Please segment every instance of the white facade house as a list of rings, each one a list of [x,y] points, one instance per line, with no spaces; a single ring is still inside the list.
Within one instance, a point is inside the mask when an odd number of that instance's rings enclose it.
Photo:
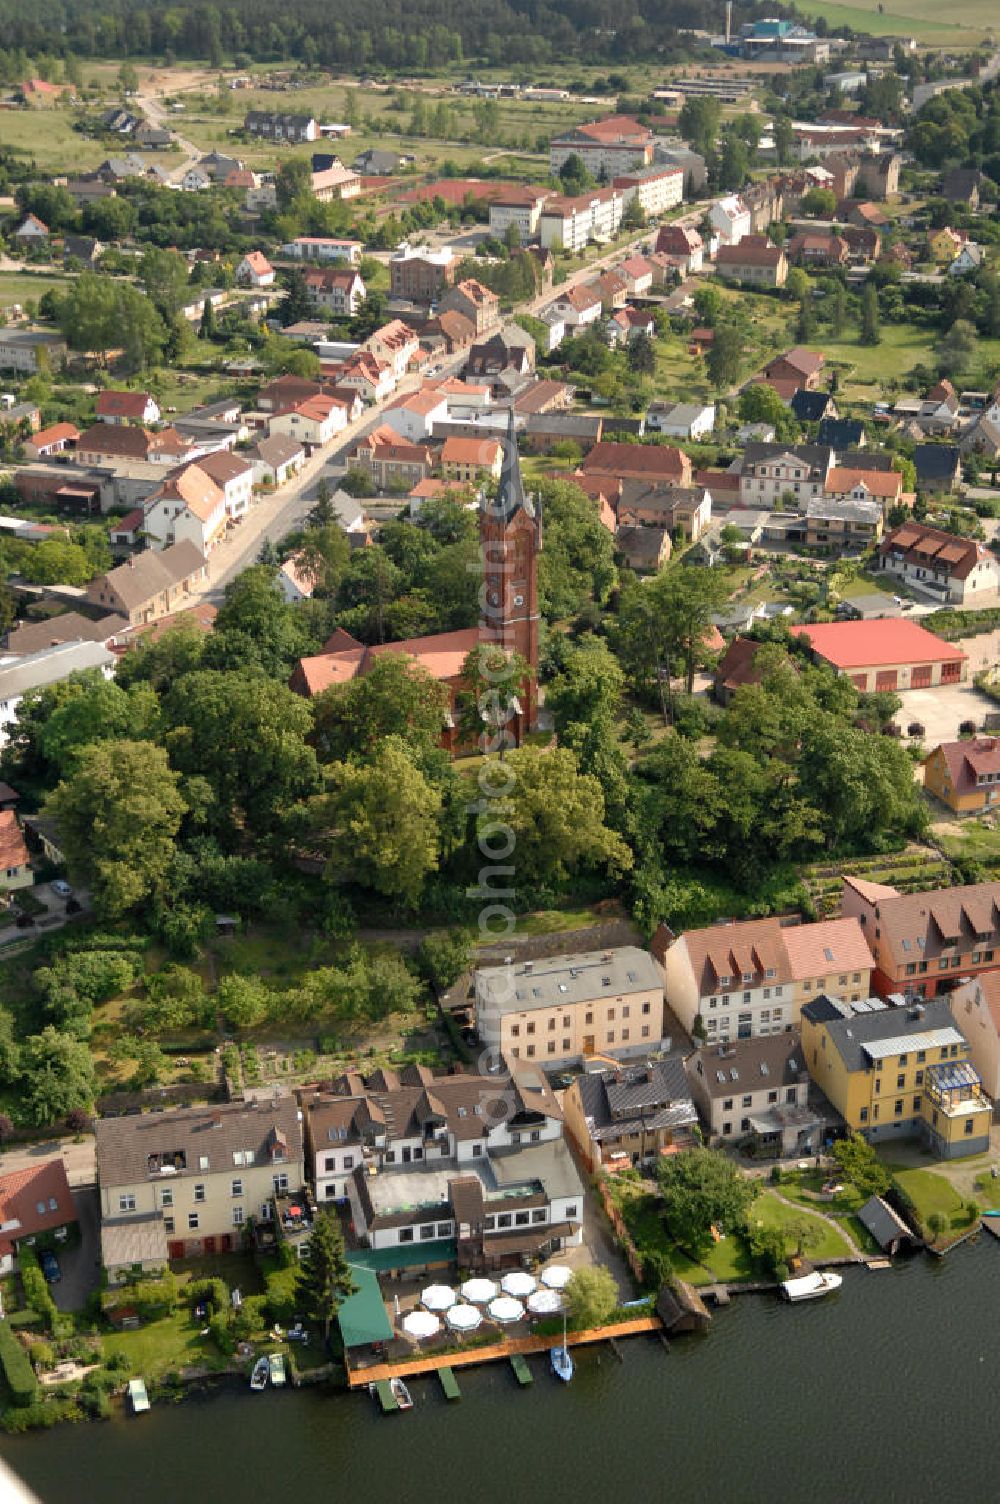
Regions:
[[[400,437],[416,444],[430,437],[434,423],[448,421],[450,412],[448,395],[440,392],[427,390],[414,393],[398,400],[386,409],[383,418],[383,425],[389,427]]]
[[[603,243],[611,239],[620,227],[625,205],[624,197],[620,190],[612,187],[596,190],[572,198],[555,196],[545,202],[539,220],[539,237],[543,247],[578,252],[584,249],[591,241]]]
[[[752,218],[750,210],[739,196],[734,194],[721,199],[711,206],[708,217],[713,230],[718,236],[722,245],[736,246],[743,237],[750,234],[752,229]]]
[[[230,519],[237,520],[246,515],[253,501],[254,465],[242,457],[229,452],[220,450],[205,455],[198,460],[198,467],[212,479],[222,490],[227,514]]]
[[[679,167],[655,165],[615,177],[612,185],[622,193],[626,207],[634,201],[648,217],[655,217],[682,203],[684,186],[684,171]]]
[[[327,237],[301,236],[282,245],[281,250],[282,255],[290,259],[320,263],[329,262],[344,262],[357,265],[361,258],[361,243],[351,240]]]
[[[602,305],[600,290],[578,284],[556,299],[545,312],[551,313],[562,322],[567,332],[575,331],[594,323],[601,317]]]
[[[16,732],[17,710],[25,694],[61,681],[74,672],[87,669],[98,669],[106,680],[112,678],[116,658],[103,643],[75,640],[6,660],[0,657],[0,748],[7,745]]]
[[[224,491],[201,467],[200,462],[190,464],[170,477],[146,502],[144,529],[151,547],[161,550],[189,540],[205,558],[223,538],[227,522],[227,511]]]
[[[516,187],[491,201],[489,208],[489,220],[490,234],[502,240],[513,224],[517,229],[521,242],[525,243],[535,237],[544,203],[550,194]]]
[[[650,405],[646,418],[646,430],[675,437],[693,440],[699,440],[711,434],[715,426],[716,413],[715,404],[685,403],[672,404],[655,402]]]

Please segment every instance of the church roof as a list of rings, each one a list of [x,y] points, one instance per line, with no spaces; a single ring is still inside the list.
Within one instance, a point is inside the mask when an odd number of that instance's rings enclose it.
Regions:
[[[525,495],[521,473],[514,419],[514,411],[512,406],[508,416],[508,427],[503,441],[503,459],[496,500],[484,499],[483,506],[491,518],[504,523],[509,522],[519,510],[524,510],[529,517],[534,518],[536,514],[535,503],[531,498]]]

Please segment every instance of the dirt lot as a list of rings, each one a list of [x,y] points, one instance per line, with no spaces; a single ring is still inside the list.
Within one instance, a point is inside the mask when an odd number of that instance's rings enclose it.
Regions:
[[[986,715],[996,710],[997,706],[970,683],[900,692],[902,707],[895,719],[905,732],[911,722],[919,722],[925,727],[925,734],[921,739],[927,748],[934,748],[939,742],[957,739],[959,727],[963,721],[974,721],[977,728],[981,728]]]

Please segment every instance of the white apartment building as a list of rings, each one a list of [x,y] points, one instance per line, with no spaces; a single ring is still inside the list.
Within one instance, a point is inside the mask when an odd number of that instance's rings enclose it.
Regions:
[[[620,190],[611,187],[597,190],[571,198],[554,195],[543,207],[539,220],[539,235],[542,246],[552,250],[563,249],[574,253],[584,249],[591,241],[604,242],[610,239],[620,227],[626,201]]]

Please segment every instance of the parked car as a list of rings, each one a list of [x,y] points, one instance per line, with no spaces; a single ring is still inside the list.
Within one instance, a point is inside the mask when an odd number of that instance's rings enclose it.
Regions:
[[[58,897],[66,899],[72,896],[72,887],[68,882],[62,879],[53,879],[50,884],[51,889]]]
[[[47,1282],[51,1284],[61,1281],[61,1270],[57,1259],[51,1251],[45,1250],[40,1255],[40,1264],[42,1272]]]

